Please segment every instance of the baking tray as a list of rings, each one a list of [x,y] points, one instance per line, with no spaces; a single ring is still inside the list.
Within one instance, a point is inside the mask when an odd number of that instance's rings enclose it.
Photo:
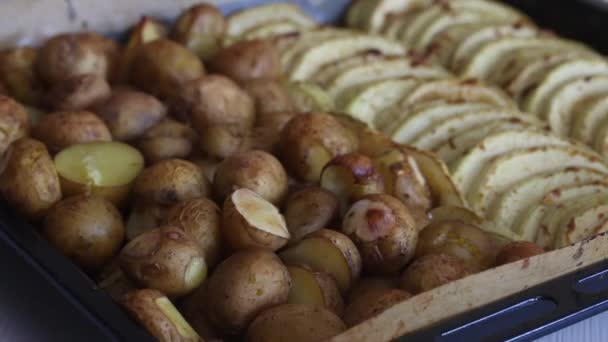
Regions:
[[[412,305],[426,301],[420,310],[400,305],[367,322],[359,329],[352,329],[336,339],[347,341],[364,340],[371,341],[380,335],[403,341],[525,341],[534,339],[608,309],[608,237],[602,235],[576,245],[466,278],[416,297],[411,301]],[[6,310],[0,309],[0,335],[4,341],[152,341],[154,340],[133,321],[83,273],[66,258],[58,254],[38,233],[32,225],[15,216],[13,211],[0,202],[0,269],[4,278],[0,283],[0,301]],[[592,18],[606,18],[605,9],[589,1],[514,0],[509,2],[523,10],[540,24],[566,36],[581,40],[604,52],[608,51],[608,38],[599,34],[601,20]],[[479,300],[485,305],[458,303],[455,308],[448,304],[442,309],[441,303],[448,298],[445,294],[466,298],[471,286],[495,286],[502,277],[507,277],[519,274],[527,277],[523,284],[507,297],[494,293]],[[337,22],[350,2],[345,0],[307,1],[294,1],[321,22]],[[446,312],[429,324],[407,326],[411,317],[424,315],[437,306]],[[244,7],[276,1],[253,0],[249,1],[227,1],[218,5],[226,13]],[[436,300],[432,296],[444,293],[444,297]],[[563,260],[571,266],[555,265]],[[384,335],[378,333],[379,327],[383,328]]]

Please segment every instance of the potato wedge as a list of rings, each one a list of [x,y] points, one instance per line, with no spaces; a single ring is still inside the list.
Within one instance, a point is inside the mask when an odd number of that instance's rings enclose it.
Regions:
[[[55,156],[54,164],[61,182],[61,189],[66,196],[78,194],[86,194],[97,195],[108,200],[120,208],[125,205],[130,194],[132,183],[143,168],[144,164],[143,158],[139,151],[126,144],[115,142],[99,143],[77,144],[63,150]]]
[[[276,251],[285,245],[289,239],[290,235],[283,217],[275,206],[254,192],[246,188],[242,188],[235,191],[228,197],[224,203],[222,218],[222,234],[227,244],[233,251],[254,247]]]
[[[324,273],[312,271],[307,266],[289,266],[287,268],[290,274],[292,284],[287,302],[290,304],[303,304],[323,306],[336,314],[336,315],[341,316],[344,309],[344,305],[343,300],[335,281],[332,277]]]

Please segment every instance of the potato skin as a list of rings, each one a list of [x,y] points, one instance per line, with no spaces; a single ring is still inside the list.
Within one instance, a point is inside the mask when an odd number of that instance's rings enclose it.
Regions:
[[[12,98],[0,94],[0,131],[4,133],[0,135],[0,156],[4,154],[10,144],[18,139],[28,135],[30,130],[31,123],[30,117],[26,109]]]
[[[5,87],[5,93],[22,103],[30,105],[36,105],[40,103],[42,86],[34,69],[35,62],[38,56],[38,49],[30,47],[15,47],[0,51],[0,85]]]
[[[57,35],[46,41],[39,51],[39,54],[35,65],[38,76],[45,82],[50,85],[54,84],[70,77],[85,74],[94,74],[106,79],[112,74],[118,54],[118,45],[113,41],[94,33],[68,33]]]
[[[234,154],[221,162],[216,170],[213,183],[214,194],[221,200],[225,200],[235,189],[242,188],[248,188],[273,204],[277,204],[282,201],[287,192],[288,184],[287,174],[280,162],[272,155],[263,151],[255,150]]]
[[[124,141],[130,141],[138,138],[165,116],[167,112],[166,106],[156,98],[146,93],[131,89],[125,88],[116,88],[112,92],[109,98],[94,107],[93,111],[104,120],[115,140]]]
[[[194,198],[207,197],[210,193],[210,186],[208,181],[201,169],[194,164],[185,160],[177,159],[168,159],[156,163],[144,169],[137,178],[134,185],[133,192],[136,199],[145,202],[167,206],[172,205],[180,201]]]
[[[377,315],[395,305],[412,297],[411,293],[398,289],[376,289],[354,299],[346,308],[343,318],[347,326],[351,327],[363,322]]]
[[[273,306],[287,302],[291,281],[288,271],[281,261],[273,252],[257,249],[250,249],[235,253],[227,259],[220,263],[207,282],[207,290],[206,302],[208,309],[208,317],[214,325],[225,333],[235,335],[243,331],[256,316],[262,311]]]
[[[447,254],[429,254],[416,259],[405,269],[400,278],[400,287],[405,290],[413,294],[417,294],[421,292],[427,291],[450,282],[467,276],[474,273],[467,264],[458,258]]]
[[[330,311],[320,306],[315,306],[303,304],[283,304],[264,311],[254,320],[247,330],[246,341],[251,342],[278,341],[306,342],[311,341],[324,341],[346,330],[346,326],[340,318]]]
[[[406,207],[397,199],[387,194],[375,194],[366,196],[354,203],[345,216],[341,230],[350,237],[357,246],[361,254],[364,269],[368,272],[389,274],[398,271],[413,258],[418,240],[418,232],[414,219]]]
[[[429,254],[443,253],[455,256],[463,260],[471,267],[476,270],[482,270],[487,268],[493,264],[495,253],[493,242],[488,234],[476,226],[458,221],[445,221],[429,225],[420,231],[418,244],[416,252],[417,257]]]
[[[250,149],[250,142],[249,138],[251,129],[239,124],[212,124],[201,128],[197,131],[199,134],[199,145],[202,151],[208,156],[215,159],[224,159],[236,153],[246,151]]]
[[[202,59],[205,60],[213,56],[220,47],[222,39],[227,27],[226,19],[218,9],[211,4],[204,4],[195,5],[183,12],[177,20],[172,35],[174,39],[193,51]]]
[[[321,272],[314,271],[309,267],[305,265],[299,266],[289,266],[288,269],[292,278],[292,292],[295,286],[296,279],[293,272],[308,273],[315,281],[320,291],[323,301],[322,305],[337,315],[341,317],[344,310],[344,302],[342,296],[335,280],[328,274]],[[309,300],[300,301],[302,300],[293,299],[290,292],[290,296],[288,299],[288,303],[293,304],[305,304],[314,305],[318,303],[313,303]]]
[[[33,133],[34,137],[45,143],[51,153],[55,153],[71,145],[90,142],[107,142],[112,140],[111,133],[105,124],[99,117],[92,113],[87,111],[65,111],[50,113],[43,117],[34,128]]]
[[[209,69],[216,73],[223,74],[240,83],[260,78],[271,79],[275,79],[280,77],[282,73],[279,54],[276,48],[270,41],[264,40],[249,40],[247,41],[241,41],[220,50],[209,61]]]
[[[0,178],[0,192],[5,200],[18,212],[31,219],[36,220],[42,218],[50,207],[61,199],[62,194],[58,175],[53,162],[43,142],[28,138],[23,138],[14,142],[7,151],[5,167]]]
[[[222,337],[217,329],[212,324],[207,316],[207,307],[206,298],[208,289],[207,282],[205,282],[189,295],[181,299],[179,305],[179,310],[183,315],[195,331],[206,341],[222,340]]]
[[[399,287],[398,277],[390,276],[371,276],[369,277],[363,277],[356,282],[349,291],[347,299],[347,303],[352,303],[356,299],[369,293],[378,290],[383,290],[394,289]]]
[[[181,87],[186,82],[197,79],[205,74],[205,69],[202,63],[194,53],[178,43],[165,39],[159,39],[143,45],[137,51],[130,68],[130,79],[133,84],[147,92],[162,99],[171,100],[175,98]]]
[[[50,210],[45,218],[42,233],[47,240],[64,255],[68,256],[74,263],[86,270],[97,270],[109,261],[117,254],[124,240],[125,233],[122,218],[117,209],[108,201],[100,197],[81,195],[69,197],[59,202]]]
[[[196,198],[182,201],[171,207],[167,215],[167,224],[180,228],[190,235],[194,241],[198,243],[203,253],[208,266],[211,268],[220,261],[222,243],[220,227],[221,221],[221,212],[219,207],[213,202],[204,198]]]
[[[287,170],[301,180],[306,181],[318,181],[320,176],[321,169],[325,163],[337,156],[356,151],[357,145],[354,135],[329,114],[318,112],[312,112],[298,115],[288,122],[282,131],[280,143],[280,154]],[[317,167],[318,170],[312,170],[309,159],[315,157],[310,154],[313,148],[321,149],[324,155],[321,159],[320,163]]]
[[[502,247],[496,257],[495,264],[498,266],[513,262],[527,258],[544,253],[545,251],[542,247],[534,243],[526,241],[514,241]]]
[[[184,158],[190,155],[194,141],[196,140],[196,134],[192,128],[180,122],[167,118],[157,123],[153,126],[146,130],[139,140],[138,145],[141,152],[149,163],[154,163],[162,160],[174,158]]]
[[[336,231],[328,229],[322,229],[310,234],[309,237],[314,237],[326,239],[339,249],[344,257],[351,271],[351,283],[358,279],[361,273],[362,264],[361,259],[361,255],[355,244],[345,235]]]
[[[337,199],[334,194],[327,190],[322,188],[313,186],[296,191],[287,198],[285,205],[284,215],[291,237],[290,242],[294,242],[298,241],[308,234],[319,230],[329,226],[338,218],[339,210],[339,204]]]
[[[207,268],[203,254],[198,243],[191,239],[189,235],[180,228],[167,225],[151,230],[140,235],[124,246],[120,253],[120,263],[122,268],[128,276],[141,286],[159,290],[169,296],[176,297],[185,295],[193,291],[205,280],[207,273]]]
[[[95,74],[83,74],[74,76],[65,79],[55,84],[47,95],[46,99],[52,109],[60,111],[71,111],[84,110],[98,103],[102,102],[110,96],[111,90],[109,85],[105,78]]]
[[[257,114],[262,113],[284,112],[293,110],[293,106],[287,90],[281,81],[270,79],[254,79],[243,84],[244,89],[254,101]]]
[[[149,333],[160,341],[183,342],[198,342],[202,340],[190,326],[180,326],[186,321],[181,318],[182,322],[175,322],[173,318],[169,317],[158,304],[157,300],[164,300],[170,304],[164,294],[156,290],[150,289],[141,289],[129,292],[121,299],[121,304]],[[185,328],[188,336],[184,336],[179,332]]]
[[[130,279],[129,279],[121,268],[117,256],[109,262],[97,273],[95,278],[98,288],[102,290],[111,297],[114,301],[119,302],[125,294],[136,289],[135,283]]]
[[[282,111],[280,112],[257,112],[255,125],[249,136],[251,148],[262,150],[276,154],[278,150],[278,146],[280,141],[281,133],[286,124],[295,116],[299,114],[291,111]]]

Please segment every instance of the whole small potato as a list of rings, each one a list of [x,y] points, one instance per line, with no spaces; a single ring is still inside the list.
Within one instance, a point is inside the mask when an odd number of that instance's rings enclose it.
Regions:
[[[280,77],[282,73],[279,54],[275,46],[270,41],[264,40],[250,40],[239,42],[219,50],[209,62],[209,67],[213,72],[223,74],[238,82],[244,82],[258,78],[275,79]]]
[[[328,190],[318,187],[307,187],[291,194],[286,201],[284,215],[291,237],[290,241],[294,242],[298,241],[309,234],[329,226],[338,218],[339,210],[339,204],[335,195]]]
[[[216,124],[229,125],[227,124],[249,127],[253,126],[255,119],[255,108],[254,103],[250,96],[233,81],[226,77],[219,75],[209,75],[207,76],[198,78],[185,84],[183,90],[180,94],[179,104],[183,107],[183,111],[189,114],[189,118],[192,123],[194,128],[202,135],[202,130],[207,126]]]
[[[125,233],[121,215],[112,203],[100,197],[81,195],[69,197],[59,202],[50,210],[45,218],[42,232],[45,238],[62,254],[68,257],[76,264],[86,270],[97,270],[113,258],[118,252],[124,240]]]
[[[167,109],[164,104],[154,97],[148,94],[139,91],[126,88],[117,88],[112,90],[110,97],[105,101],[94,107],[93,111],[104,120],[115,140],[124,141],[131,141],[140,137],[166,115]]]
[[[289,93],[281,81],[270,79],[254,79],[243,84],[243,88],[251,97],[254,100],[257,113],[267,113],[293,111],[293,108],[289,94]]]
[[[5,201],[19,213],[33,220],[42,218],[50,207],[61,199],[62,193],[59,178],[52,159],[45,145],[39,141],[27,138],[21,138],[13,143],[8,150],[5,159],[5,165],[0,178],[0,192]]]
[[[496,255],[495,265],[502,265],[520,260],[544,253],[545,251],[542,247],[534,243],[526,241],[515,241],[510,243],[509,243],[500,249],[497,256]]]
[[[275,206],[254,192],[244,187],[233,192],[225,201],[222,214],[222,234],[225,241],[231,250],[239,250],[253,247],[266,249],[276,251],[285,245],[290,237],[283,217]]]
[[[41,96],[42,85],[35,72],[34,67],[38,54],[38,49],[30,47],[15,47],[0,51],[0,83],[5,86],[5,94],[9,95],[22,103],[30,105],[35,105],[39,104]]]
[[[97,142],[107,142],[112,140],[111,133],[105,124],[99,117],[92,113],[87,111],[65,111],[63,112],[55,112],[47,114],[43,117],[34,128],[33,133],[34,137],[44,142],[49,149],[51,153],[55,153],[71,145],[82,143]]]
[[[120,253],[120,263],[122,268],[128,276],[141,286],[158,290],[172,297],[183,296],[193,291],[204,281],[207,275],[207,266],[203,254],[198,244],[188,234],[178,227],[165,225],[142,234],[124,246]]]
[[[376,289],[354,299],[346,308],[344,314],[344,322],[350,327],[354,326],[372,318],[391,307],[412,297],[411,293],[398,289],[393,288],[391,289]]]
[[[282,341],[300,342],[319,341],[325,341],[337,335],[346,330],[346,326],[342,320],[336,315],[324,307],[304,304],[283,304],[264,311],[254,320],[247,330],[246,339],[249,342]]]
[[[376,194],[366,196],[353,204],[346,214],[342,226],[342,231],[352,239],[361,253],[364,269],[371,273],[390,273],[397,272],[413,258],[418,240],[418,231],[414,220],[405,206],[397,199],[387,194]]]
[[[219,199],[223,201],[236,189],[243,188],[247,188],[255,192],[265,199],[275,204],[280,203],[286,194],[288,186],[288,181],[286,172],[280,162],[272,155],[263,151],[254,150],[235,154],[225,159],[219,164],[215,174],[213,184],[214,192]]]
[[[109,98],[111,91],[110,87],[105,78],[95,74],[83,74],[70,77],[54,84],[49,93],[46,97],[47,101],[54,110],[63,111],[73,111],[84,110],[93,106]]]
[[[399,287],[399,281],[398,277],[390,276],[373,276],[369,277],[363,277],[356,282],[350,290],[347,299],[347,303],[352,303],[356,299],[369,293],[378,290],[385,290],[394,289]]]
[[[214,55],[221,45],[221,41],[223,37],[227,27],[226,19],[218,9],[212,5],[203,3],[191,7],[182,13],[175,24],[172,35],[175,40],[195,52],[201,59],[206,60]]]
[[[157,290],[149,289],[142,289],[129,292],[122,298],[121,303],[124,308],[153,336],[161,342],[197,342],[202,341],[195,331],[165,295]]]
[[[494,260],[496,253],[493,242],[488,234],[476,226],[458,221],[443,221],[445,222],[434,223],[429,225],[420,231],[418,245],[416,251],[416,256],[418,257],[429,254],[444,253],[460,258],[472,268],[476,270],[482,270],[490,267]]]
[[[315,182],[319,180],[323,167],[334,157],[352,152],[357,149],[356,137],[329,114],[313,112],[298,115],[289,121],[282,131],[280,143],[280,154],[287,170],[301,180]]]
[[[196,135],[193,129],[186,125],[177,121],[167,118],[157,123],[146,131],[141,137],[138,144],[139,148],[148,162],[153,163],[166,159],[177,158],[184,158],[190,155],[192,151],[192,146],[196,138]]]
[[[205,303],[208,309],[208,317],[214,325],[225,333],[231,335],[236,335],[244,331],[252,320],[262,311],[269,308],[286,302],[291,285],[289,273],[279,258],[273,252],[257,249],[248,249],[250,250],[239,251],[220,263],[207,282],[207,294]]]
[[[2,156],[12,142],[20,138],[28,135],[31,126],[30,117],[26,109],[20,104],[9,97],[0,95],[0,156]]]
[[[251,130],[250,128],[237,124],[211,124],[213,125],[208,125],[198,130],[199,136],[199,144],[202,151],[209,157],[217,159],[224,159],[238,152],[250,150],[250,142],[249,138]]]
[[[172,205],[180,201],[194,198],[207,197],[210,193],[210,186],[208,181],[201,169],[194,164],[185,160],[177,159],[168,159],[156,163],[144,169],[137,178],[134,185],[133,192],[136,199],[145,202],[168,206]]]
[[[437,287],[467,276],[474,273],[468,265],[460,259],[451,255],[445,254],[428,254],[414,260],[405,270],[401,275],[400,282],[400,287],[405,290],[414,294],[430,290]]]
[[[192,52],[180,44],[166,39],[158,39],[143,45],[137,50],[133,61],[130,67],[130,79],[133,84],[139,88],[149,93],[162,99],[173,100],[180,90],[182,85],[189,81],[197,79],[205,74],[205,69],[199,58]]]
[[[288,270],[293,283],[289,294],[288,303],[293,304],[299,304],[320,305],[325,307],[335,313],[336,315],[341,316],[344,309],[344,302],[338,287],[334,279],[326,273],[313,271],[308,266],[289,266]]]
[[[194,241],[198,243],[204,255],[208,267],[212,267],[219,262],[222,244],[220,227],[221,221],[221,212],[218,206],[213,202],[204,198],[199,198],[182,201],[171,207],[167,215],[167,223],[182,229],[192,237]]]
[[[94,74],[106,79],[111,75],[115,66],[119,49],[117,43],[112,40],[94,33],[65,33],[53,37],[44,43],[40,49],[36,62],[36,70],[39,77],[48,84],[52,85],[65,79],[75,76],[86,74]]]
[[[273,153],[277,153],[282,130],[289,121],[299,113],[288,111],[284,111],[280,112],[258,112],[256,115],[256,122],[254,127],[250,134],[251,148],[267,151]]]

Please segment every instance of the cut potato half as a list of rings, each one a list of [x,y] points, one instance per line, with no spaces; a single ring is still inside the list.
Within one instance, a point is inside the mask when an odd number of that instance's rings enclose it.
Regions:
[[[546,118],[550,125],[552,131],[561,136],[566,136],[570,135],[573,118],[581,114],[574,111],[575,105],[591,98],[599,96],[608,96],[608,75],[606,76],[593,76],[575,80],[566,84],[556,91],[554,97],[550,99],[547,105],[542,111],[541,117]]]
[[[255,247],[267,249],[274,251],[284,246],[290,238],[290,235],[283,217],[275,206],[254,192],[244,187],[233,192],[228,198],[224,204],[222,215],[222,236],[232,250],[237,250]]]
[[[334,279],[325,273],[319,272],[315,272],[304,266],[289,266],[287,268],[291,277],[291,287],[287,303],[292,304],[303,304],[323,306],[332,311],[337,315],[341,315],[344,309],[344,302]]]
[[[115,142],[102,142],[98,143],[89,143],[72,145],[58,153],[54,159],[55,166],[59,175],[63,194],[67,196],[79,194],[91,194],[103,197],[120,207],[125,204],[129,196],[132,183],[144,167],[144,160],[142,154],[136,149],[126,144]]]
[[[291,80],[306,80],[318,72],[322,66],[328,64],[368,51],[374,51],[386,56],[405,55],[406,49],[402,44],[379,36],[365,35],[352,35],[331,39],[318,43],[300,54],[295,58],[291,64],[291,68],[286,70]]]
[[[608,167],[598,155],[570,146],[547,146],[513,151],[496,158],[486,165],[473,184],[472,190],[466,194],[472,209],[478,213],[485,214],[496,197],[517,183],[529,177],[543,173],[571,167],[586,167],[608,175]]]
[[[332,97],[337,98],[342,92],[351,87],[369,82],[393,78],[403,78],[408,77],[424,79],[433,79],[447,77],[449,76],[448,72],[439,67],[420,63],[412,59],[403,57],[399,58],[389,58],[377,61],[373,63],[362,65],[345,70],[339,74],[328,84],[327,89],[329,93]]]
[[[455,162],[452,172],[455,181],[464,194],[472,193],[472,185],[488,162],[502,155],[512,151],[538,147],[557,146],[570,146],[568,141],[547,133],[528,131],[515,132],[509,131],[490,136],[481,141],[473,148],[461,159]]]
[[[543,109],[548,101],[553,98],[556,91],[565,84],[573,80],[591,76],[608,75],[608,63],[597,59],[580,59],[578,60],[568,61],[561,64],[556,67],[544,77],[537,87],[523,100],[522,107],[525,111],[536,114],[543,113]]]
[[[569,201],[574,201],[585,198],[588,196],[595,195],[606,191],[606,184],[599,182],[595,182],[576,184],[562,187],[558,189],[554,189],[546,194],[539,205],[529,208],[525,213],[520,216],[514,226],[514,228],[521,240],[532,241],[536,241],[536,239],[542,229],[541,222],[546,213],[552,210],[556,207],[563,209]]]
[[[317,25],[315,21],[305,13],[295,4],[282,3],[274,4],[261,5],[240,11],[228,17],[228,23],[227,34],[230,36],[240,36],[247,31],[265,22],[281,20],[292,22],[302,28],[310,28]]]

